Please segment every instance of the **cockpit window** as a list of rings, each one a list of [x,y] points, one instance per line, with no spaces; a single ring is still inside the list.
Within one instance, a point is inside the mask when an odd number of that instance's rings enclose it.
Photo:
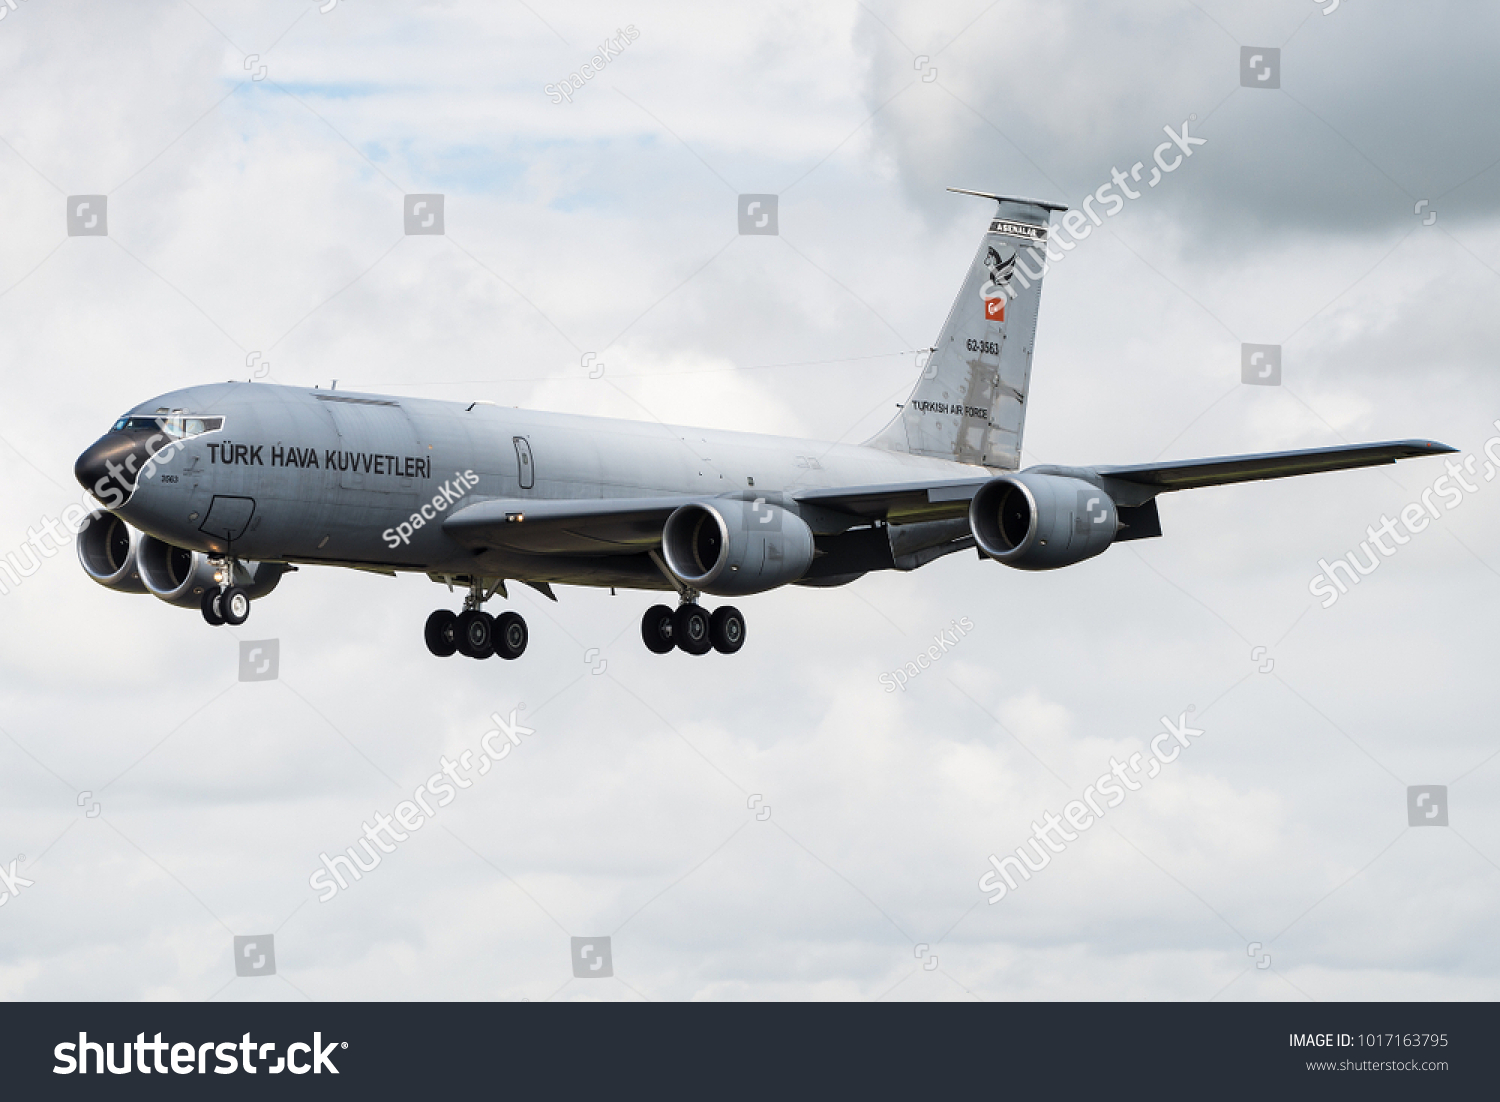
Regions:
[[[121,432],[134,432],[138,431],[159,432],[173,439],[182,439],[220,430],[223,425],[223,417],[176,414],[162,416],[128,415],[121,418],[114,425],[112,431]]]

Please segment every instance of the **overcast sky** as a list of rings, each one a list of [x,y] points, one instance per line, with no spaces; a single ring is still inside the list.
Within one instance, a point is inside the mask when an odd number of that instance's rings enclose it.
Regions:
[[[0,905],[0,997],[15,999],[1494,999],[1500,992],[1500,799],[1493,623],[1500,605],[1500,488],[1484,480],[1327,609],[1308,590],[1313,577],[1445,474],[1433,461],[1169,495],[1159,503],[1165,536],[1036,576],[963,554],[827,591],[796,588],[743,600],[749,641],[737,657],[651,656],[638,640],[647,595],[560,589],[557,605],[512,584],[532,640],[519,663],[432,659],[420,639],[424,617],[459,600],[429,581],[302,567],[237,628],[89,582],[67,546],[0,601],[0,867],[32,880]],[[164,0],[139,4],[22,0],[0,20],[0,499],[0,556],[80,497],[72,460],[123,411],[161,392],[228,377],[324,386],[860,441],[881,427],[916,377],[913,353],[935,338],[992,207],[947,185],[1078,203],[1186,126],[1205,143],[1054,267],[1041,308],[1024,463],[1122,463],[1389,439],[1435,438],[1477,457],[1500,432],[1497,12],[1492,5],[1290,0],[1263,3],[573,4]],[[513,711],[536,732],[350,889],[320,903],[310,873]],[[996,905],[977,886],[990,863],[1183,714],[1201,737]],[[964,616],[974,627],[902,692],[881,683]],[[275,933],[276,976],[236,979],[232,937]],[[566,103],[546,93],[628,26],[637,35]],[[779,236],[737,234],[739,193],[779,195]],[[446,235],[404,235],[405,193],[445,195]],[[614,977],[573,979],[570,937],[610,937]],[[108,236],[67,236],[65,198],[107,195]],[[1281,345],[1281,386],[1241,384],[1242,343]],[[279,678],[239,681],[240,641],[278,640]],[[1409,789],[1446,785],[1447,827],[1409,827]],[[1242,46],[1273,63],[1276,87],[1242,87]]]

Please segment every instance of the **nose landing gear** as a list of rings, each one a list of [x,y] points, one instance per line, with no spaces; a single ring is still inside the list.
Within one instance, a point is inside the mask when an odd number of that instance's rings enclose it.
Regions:
[[[238,626],[248,619],[250,608],[250,600],[244,589],[234,584],[221,584],[225,582],[232,582],[236,563],[227,557],[210,557],[209,562],[215,569],[215,578],[222,583],[205,588],[200,603],[200,607],[204,620],[211,626],[229,625]]]
[[[437,657],[447,657],[457,653],[472,658],[481,659],[495,656],[508,660],[519,658],[528,646],[529,634],[524,618],[514,611],[507,611],[495,618],[482,610],[482,604],[499,591],[503,593],[503,581],[498,580],[486,590],[481,579],[470,579],[463,611],[457,614],[447,610],[437,610],[428,617],[424,629],[424,639],[430,652]]]

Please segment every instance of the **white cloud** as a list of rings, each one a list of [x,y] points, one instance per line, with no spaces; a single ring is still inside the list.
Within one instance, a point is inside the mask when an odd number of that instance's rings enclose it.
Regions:
[[[150,600],[96,589],[64,552],[3,598],[0,854],[26,853],[34,882],[0,911],[0,996],[34,998],[295,998],[282,981],[230,980],[230,935],[276,931],[279,971],[312,998],[1188,998],[1494,998],[1500,968],[1487,936],[1500,896],[1489,664],[1498,491],[1485,490],[1326,611],[1305,590],[1319,557],[1339,555],[1440,472],[1429,462],[1162,498],[1164,536],[1051,575],[1027,575],[959,554],[912,574],[744,599],[749,642],[735,659],[646,654],[636,624],[651,596],[561,589],[556,606],[513,584],[533,641],[519,664],[432,660],[419,639],[425,614],[457,600],[429,582],[303,567],[234,632]],[[980,8],[895,5],[833,9],[583,5],[540,21],[520,5],[253,5],[70,6],[33,0],[1,25],[0,378],[7,416],[0,554],[75,497],[72,459],[122,411],[156,392],[246,374],[245,354],[262,350],[279,380],[858,441],[884,421],[914,374],[909,349],[933,338],[972,253],[985,209],[944,185],[1079,197],[1196,110],[1211,144],[1051,273],[1038,339],[1027,461],[1126,462],[1420,435],[1472,450],[1495,432],[1495,211],[1480,170],[1495,157],[1493,70],[1467,17],[1445,12],[1417,22],[1356,4],[1297,29],[1307,3],[1246,11],[1159,6],[995,7],[939,54]],[[989,853],[1004,850],[1191,703],[1207,733],[1180,761],[1000,906],[986,906],[976,885]],[[522,700],[538,736],[361,882],[324,905],[306,883],[317,863]],[[1335,135],[1284,96],[1235,90],[1236,40],[1285,42],[1286,89],[1331,121]],[[568,106],[541,92],[627,21],[642,35]],[[976,629],[905,693],[885,694],[879,680],[960,614]],[[567,934],[614,934],[616,982],[570,981]],[[781,189],[781,239],[736,236],[734,194]],[[1238,388],[1238,342],[1285,342],[1285,386]],[[1449,783],[1452,829],[1407,830],[1405,784]],[[110,239],[65,237],[64,196],[110,190]],[[446,193],[447,238],[402,237],[402,192]],[[238,639],[281,639],[280,682],[236,683]],[[1440,221],[1423,228],[1400,189],[1433,195]],[[1275,968],[1249,971],[1248,941],[1266,944]],[[262,55],[267,80],[245,81],[242,52]],[[923,84],[911,54],[927,52],[940,76]],[[593,350],[618,390],[579,365]],[[931,944],[942,969],[924,972],[915,944]]]

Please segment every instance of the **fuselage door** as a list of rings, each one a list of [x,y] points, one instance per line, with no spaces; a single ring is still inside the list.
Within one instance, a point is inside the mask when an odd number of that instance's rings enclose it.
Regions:
[[[335,456],[340,473],[340,485],[344,488],[400,493],[414,492],[417,486],[410,464],[411,458],[423,455],[414,430],[404,410],[394,401],[318,395],[318,399],[331,414],[340,439],[340,450]]]
[[[518,436],[513,439],[517,455],[519,488],[524,489],[533,489],[535,475],[533,458],[529,442],[526,438]]]

